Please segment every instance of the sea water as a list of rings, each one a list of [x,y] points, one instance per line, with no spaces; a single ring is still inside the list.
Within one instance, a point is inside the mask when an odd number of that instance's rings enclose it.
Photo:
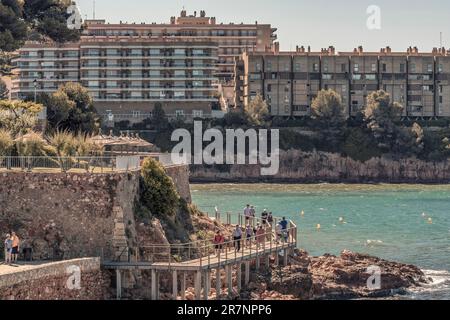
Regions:
[[[430,278],[435,279],[433,283],[411,293],[410,297],[418,299],[450,299],[450,185],[340,185],[322,184],[318,185],[234,184],[191,185],[193,202],[201,209],[213,213],[216,206],[221,212],[242,212],[246,204],[254,205],[260,214],[265,208],[273,212],[274,216],[280,217],[284,216],[298,223],[299,247],[308,251],[311,255],[338,254],[346,249],[404,263],[413,264],[421,268]]]

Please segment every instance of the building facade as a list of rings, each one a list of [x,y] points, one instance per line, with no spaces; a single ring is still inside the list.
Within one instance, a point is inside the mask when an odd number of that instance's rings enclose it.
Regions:
[[[263,53],[259,52],[244,53],[236,62],[236,105],[246,107],[257,94],[262,95],[270,107],[272,116],[309,116],[313,99],[321,89],[331,89],[341,94],[347,116],[354,116],[364,108],[369,94],[378,90],[384,90],[390,94],[393,101],[400,103],[404,108],[404,117],[450,117],[450,51],[435,48],[431,53],[420,53],[417,48],[408,48],[406,53],[394,52],[388,47],[381,49],[380,52],[365,52],[361,46],[352,52],[336,52],[333,47],[316,52],[298,46],[295,52],[281,52],[277,50]]]
[[[14,98],[23,98],[42,93],[51,93],[57,90],[60,85],[67,82],[79,82],[88,89],[92,95],[95,106],[107,121],[114,122],[127,121],[138,122],[151,116],[155,103],[161,103],[169,116],[193,118],[200,117],[211,117],[215,109],[219,109],[220,102],[229,99],[228,103],[234,102],[234,59],[247,50],[268,51],[276,37],[270,25],[254,24],[218,24],[215,17],[207,17],[204,11],[189,16],[184,9],[179,17],[172,17],[168,24],[132,24],[126,23],[110,24],[103,20],[86,20],[80,41],[76,43],[63,45],[29,42],[19,50],[19,55],[15,62],[18,68],[18,76],[14,81],[12,92]]]
[[[234,23],[218,23],[215,17],[207,17],[205,11],[196,12],[192,15],[188,15],[184,9],[178,17],[171,17],[169,23],[133,24],[126,23],[114,24],[107,23],[103,20],[87,20],[85,28],[83,32],[83,38],[90,38],[94,37],[100,41],[108,37],[117,37],[125,41],[131,38],[147,38],[160,40],[169,39],[177,39],[184,42],[194,39],[209,42],[217,43],[219,48],[218,50],[217,69],[214,75],[224,84],[229,83],[234,81],[234,60],[246,51],[266,51],[272,47],[273,43],[277,38],[275,33],[277,29],[272,28],[270,24],[260,24],[256,21],[254,24]]]
[[[164,41],[138,39],[122,42],[115,38],[98,40],[91,38],[84,38],[79,43],[57,46],[53,44],[29,43],[19,50],[19,56],[16,60],[19,76],[14,81],[13,96],[20,99],[42,93],[51,93],[57,90],[60,85],[67,82],[78,82],[87,88],[93,98],[95,107],[108,121],[117,122],[123,121],[138,122],[150,117],[156,103],[161,103],[169,117],[211,117],[213,104],[217,102],[216,76],[215,78],[218,44],[194,40],[186,42],[168,40]]]

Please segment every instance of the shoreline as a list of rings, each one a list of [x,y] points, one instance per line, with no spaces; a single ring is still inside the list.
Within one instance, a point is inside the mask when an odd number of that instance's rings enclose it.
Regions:
[[[189,178],[189,185],[203,185],[226,184],[244,185],[253,184],[280,185],[362,185],[373,186],[386,185],[411,186],[416,185],[433,186],[450,185],[450,181],[434,182],[429,182],[419,181],[415,182],[385,181],[343,181],[339,182],[335,181],[316,181],[306,180],[276,179],[272,180],[250,179],[245,178],[245,181],[241,181],[244,179],[209,179]]]

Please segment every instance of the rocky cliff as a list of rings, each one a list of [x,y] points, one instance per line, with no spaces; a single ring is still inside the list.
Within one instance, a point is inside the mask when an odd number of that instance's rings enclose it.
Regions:
[[[208,166],[191,166],[191,182],[273,182],[306,183],[328,182],[333,183],[367,183],[371,182],[388,183],[450,183],[450,162],[427,162],[412,158],[397,160],[382,158],[375,158],[365,162],[356,161],[352,159],[335,154],[316,152],[308,153],[297,150],[281,151],[280,160],[280,169],[277,175],[264,177],[260,173],[260,165]]]

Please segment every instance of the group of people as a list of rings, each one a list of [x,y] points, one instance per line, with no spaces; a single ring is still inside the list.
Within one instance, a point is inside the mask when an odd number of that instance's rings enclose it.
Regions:
[[[265,247],[265,244],[271,240],[272,234],[272,230],[274,222],[274,218],[272,213],[265,209],[261,214],[260,222],[255,224],[256,214],[255,206],[247,205],[244,210],[244,214],[246,222],[245,228],[237,224],[232,233],[233,245],[236,251],[240,252],[244,243],[247,247],[252,245],[255,241],[258,250]],[[283,219],[275,226],[276,236],[276,242],[282,241],[287,242],[289,233],[288,232],[289,223],[284,216]],[[224,247],[226,240],[224,234],[219,230],[216,234],[214,240],[215,249],[217,255],[220,255]]]
[[[7,234],[4,242],[5,254],[5,264],[9,265],[17,262],[19,254],[20,240],[16,233],[12,232],[11,234]]]

